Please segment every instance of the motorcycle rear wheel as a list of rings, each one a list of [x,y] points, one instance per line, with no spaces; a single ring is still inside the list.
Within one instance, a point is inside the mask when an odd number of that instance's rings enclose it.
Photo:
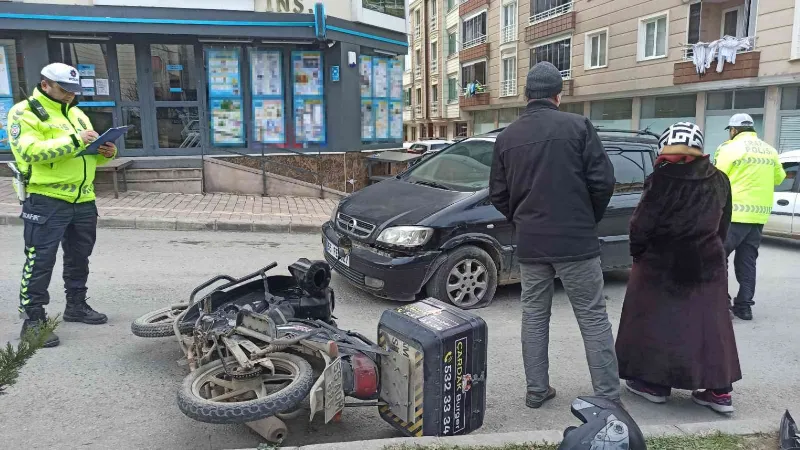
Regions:
[[[134,320],[131,325],[131,330],[134,335],[145,338],[153,338],[174,336],[174,331],[173,324],[178,315],[186,310],[185,306],[181,307],[176,307],[170,306],[149,312]],[[179,331],[184,334],[191,333],[193,326],[190,324],[180,324]]]
[[[185,378],[177,397],[179,409],[190,418],[201,422],[217,424],[240,424],[255,421],[291,411],[310,393],[313,382],[313,369],[306,360],[298,356],[286,353],[274,353],[269,356],[275,368],[274,376],[266,369],[258,376],[243,380],[234,380],[226,372],[238,366],[235,358],[231,357],[215,361],[200,367]]]

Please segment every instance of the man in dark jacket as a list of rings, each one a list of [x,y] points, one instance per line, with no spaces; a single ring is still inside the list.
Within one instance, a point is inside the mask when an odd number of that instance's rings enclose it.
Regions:
[[[521,270],[523,315],[522,320],[522,350],[527,382],[526,405],[536,409],[557,394],[549,384],[548,363],[549,323],[553,292],[554,277],[558,275],[572,304],[582,335],[595,394],[613,400],[619,400],[618,368],[611,326],[605,306],[597,224],[602,218],[613,193],[615,182],[613,167],[591,122],[584,116],[558,111],[563,78],[557,68],[546,61],[535,65],[527,75],[526,96],[529,102],[525,112],[499,135],[495,144],[490,187],[492,204],[514,224]]]

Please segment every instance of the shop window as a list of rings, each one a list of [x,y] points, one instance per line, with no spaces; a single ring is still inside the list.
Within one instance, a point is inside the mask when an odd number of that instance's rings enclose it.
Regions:
[[[786,87],[782,88],[781,105],[781,110],[800,110],[800,86],[793,86],[791,87]]]
[[[402,113],[404,102],[404,95],[402,75],[403,74],[401,61],[395,58],[387,58],[362,55],[359,62],[359,67],[361,90],[361,131],[362,142],[402,142]],[[421,91],[419,91],[417,104],[421,104]]]
[[[26,92],[22,67],[23,58],[20,52],[20,47],[15,39],[0,39],[0,152],[4,152],[10,151],[10,145],[8,141],[7,130],[7,123],[8,113],[15,103],[22,100],[23,96],[22,92]]]
[[[721,91],[707,93],[706,119],[704,132],[705,142],[705,153],[714,154],[719,146],[729,139],[729,132],[725,129],[731,116],[737,113],[748,113],[754,120],[754,129],[763,139],[764,121],[765,89],[750,89],[746,90]]]
[[[286,119],[284,99],[282,53],[276,50],[258,50],[252,49],[250,53],[252,105],[254,128],[254,141],[265,144],[284,144],[286,140]]]
[[[443,138],[447,138],[447,126],[440,126],[439,129],[439,137]]]
[[[782,152],[796,150],[800,149],[800,86],[782,87],[781,100],[781,105],[779,115],[779,137],[778,150]]]
[[[455,125],[455,136],[458,137],[467,137],[468,133],[468,126],[466,122],[457,122]]]
[[[138,102],[139,98],[136,57],[134,45],[130,44],[116,44],[117,60],[121,100],[131,102]]]
[[[144,148],[142,133],[141,109],[138,107],[122,107],[122,125],[128,126],[129,125],[134,127],[124,135],[125,149],[140,149]]]
[[[561,103],[558,108],[562,111],[582,115],[584,114],[584,102],[573,102],[571,103]]]
[[[156,116],[159,148],[184,148],[199,147],[201,144],[199,120],[197,107],[156,107]]]
[[[195,72],[195,62],[194,49],[193,45],[159,44],[154,44],[150,47],[151,52],[152,74],[156,101],[197,101],[197,82],[198,78]],[[232,83],[239,82],[238,78],[234,80],[224,80]],[[237,84],[236,88],[241,89]]]
[[[516,107],[511,109],[501,109],[499,112],[499,127],[505,127],[509,125],[515,121],[519,116],[519,111]]]
[[[76,68],[80,75],[83,90],[81,100],[84,105],[88,102],[104,102],[111,101],[108,61],[108,49],[106,44],[86,42],[76,42],[50,41],[50,61],[64,63]]]
[[[473,114],[473,134],[477,135],[487,133],[495,129],[495,111],[491,110],[485,111],[475,111]]]
[[[86,114],[95,130],[99,133],[101,133],[114,126],[113,119],[113,108],[109,107],[88,107],[81,110]]]
[[[696,122],[696,94],[669,96],[659,97],[648,97],[642,98],[640,128],[649,130],[657,134],[661,133],[671,125],[678,122]]]
[[[242,51],[238,48],[206,48],[205,55],[207,68],[210,143],[217,147],[231,146],[236,147],[246,147],[245,128],[243,114],[243,95],[241,83],[240,56]]]
[[[628,130],[631,128],[632,114],[632,99],[618,99],[611,100],[591,102],[590,109],[590,119],[595,126],[601,126],[610,129],[619,129]]]
[[[324,75],[322,54],[318,51],[292,51],[292,79],[294,83],[294,95],[295,141],[299,144],[326,144],[325,107],[323,93],[323,85]]]

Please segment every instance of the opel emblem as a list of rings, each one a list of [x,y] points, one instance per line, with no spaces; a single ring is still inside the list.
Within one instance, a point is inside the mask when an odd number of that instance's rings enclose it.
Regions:
[[[355,229],[357,225],[357,223],[356,219],[352,219],[350,223],[350,225],[351,229]]]

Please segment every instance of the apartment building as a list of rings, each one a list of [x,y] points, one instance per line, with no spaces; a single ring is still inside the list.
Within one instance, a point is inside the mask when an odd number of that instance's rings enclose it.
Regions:
[[[459,61],[462,35],[461,31],[462,23],[459,0],[412,0],[409,5],[409,52],[407,56],[403,78],[404,100],[404,140],[411,141],[428,137],[452,138],[467,135],[467,126],[466,115],[463,119],[458,96],[463,92],[459,79],[461,68]],[[485,41],[485,29],[480,38]]]
[[[588,116],[596,125],[610,128],[663,130],[668,124],[681,120],[691,120],[705,128],[709,152],[726,139],[725,123],[733,112],[747,112],[754,117],[759,134],[782,151],[800,149],[800,0],[461,0],[458,7],[458,62],[460,120],[466,121],[469,135],[485,132],[511,123],[525,106],[524,87],[526,71],[538,61],[548,60],[561,70],[564,80],[562,109]],[[707,51],[706,43],[718,43],[723,36],[732,36],[725,41],[734,43],[721,64],[719,53],[699,67],[693,60]],[[476,80],[486,87],[482,93],[469,87]]]

